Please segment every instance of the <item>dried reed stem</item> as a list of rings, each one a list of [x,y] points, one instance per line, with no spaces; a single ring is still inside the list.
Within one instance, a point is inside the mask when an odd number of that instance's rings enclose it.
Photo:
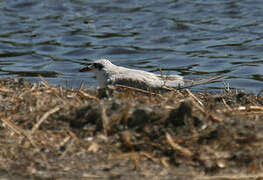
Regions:
[[[102,105],[101,104],[102,113],[101,111],[102,122],[104,133],[106,136],[107,134],[107,133],[110,127],[110,124],[108,116],[106,114],[106,110],[104,106]]]
[[[13,90],[2,87],[0,89],[1,92],[8,93],[14,93],[14,91]]]
[[[35,134],[34,133],[39,127],[50,115],[55,113],[56,112],[60,110],[60,108],[59,107],[55,107],[55,108],[50,110],[43,115],[37,123],[36,123],[32,129],[30,134],[33,135],[31,134]]]
[[[202,102],[193,94],[191,93],[189,89],[186,89],[187,94],[191,97],[196,101],[197,101],[198,104],[203,107],[204,106]]]
[[[38,77],[41,79],[41,83],[46,87],[50,87],[49,83],[41,76]]]
[[[19,127],[11,121],[10,122],[11,117],[11,116],[7,118],[1,118],[2,122],[6,125],[8,126],[8,128],[15,132],[15,133],[19,135],[23,134],[23,132],[24,130]]]
[[[35,148],[38,148],[34,141],[33,140],[31,135],[23,129],[21,128],[11,121],[10,122],[11,117],[5,119],[3,118],[0,119],[9,127],[7,128],[9,128],[17,134],[20,135],[24,135],[30,142]]]
[[[88,95],[90,94],[83,92],[85,91],[79,90],[78,89],[78,94],[82,97],[88,99],[94,100],[98,102],[99,102],[99,100],[96,96]]]
[[[165,135],[166,139],[166,141],[170,147],[172,147],[174,151],[176,151],[182,154],[186,157],[190,157],[194,155],[193,154],[189,149],[185,148],[174,142],[174,141],[171,135],[167,132]]]

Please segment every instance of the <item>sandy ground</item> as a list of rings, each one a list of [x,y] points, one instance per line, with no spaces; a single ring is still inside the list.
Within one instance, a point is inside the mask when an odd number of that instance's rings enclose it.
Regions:
[[[216,94],[206,93],[193,93],[188,90],[178,91],[172,91],[160,94],[123,87],[102,89],[97,92],[91,92],[87,89],[66,89],[49,85],[44,81],[39,84],[32,84],[22,79],[0,79],[0,179],[153,179],[263,179],[263,96],[229,91]]]

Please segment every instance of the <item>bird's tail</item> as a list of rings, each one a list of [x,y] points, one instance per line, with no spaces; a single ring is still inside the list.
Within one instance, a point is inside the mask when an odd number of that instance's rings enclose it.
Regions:
[[[227,78],[227,76],[212,76],[212,77],[193,79],[189,80],[191,79],[186,79],[182,80],[184,81],[184,86],[180,88],[187,88],[198,85],[210,83],[218,81],[218,80],[223,78]]]

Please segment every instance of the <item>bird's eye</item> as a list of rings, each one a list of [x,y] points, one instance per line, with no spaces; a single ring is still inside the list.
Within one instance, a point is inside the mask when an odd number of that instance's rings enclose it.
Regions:
[[[97,63],[93,63],[93,65],[95,68],[100,70],[103,69],[104,66],[101,64]]]

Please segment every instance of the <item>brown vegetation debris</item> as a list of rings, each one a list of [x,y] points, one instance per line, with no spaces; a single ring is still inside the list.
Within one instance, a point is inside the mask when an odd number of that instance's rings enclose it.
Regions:
[[[44,80],[39,84],[33,84],[23,79],[0,79],[0,86],[0,178],[13,177],[17,179],[37,179],[41,178],[58,179],[79,179],[92,178],[107,179],[111,178],[126,179],[132,178],[137,179],[149,178],[158,179],[187,179],[192,178],[201,179],[226,178],[230,179],[238,173],[241,178],[246,177],[251,178],[262,177],[263,137],[263,98],[260,94],[256,96],[242,92],[228,92],[214,94],[208,93],[194,93],[189,90],[180,91],[167,89],[167,92],[160,92],[144,91],[128,87],[119,86],[106,89],[101,89],[95,92],[88,89],[69,89],[50,85]]]

